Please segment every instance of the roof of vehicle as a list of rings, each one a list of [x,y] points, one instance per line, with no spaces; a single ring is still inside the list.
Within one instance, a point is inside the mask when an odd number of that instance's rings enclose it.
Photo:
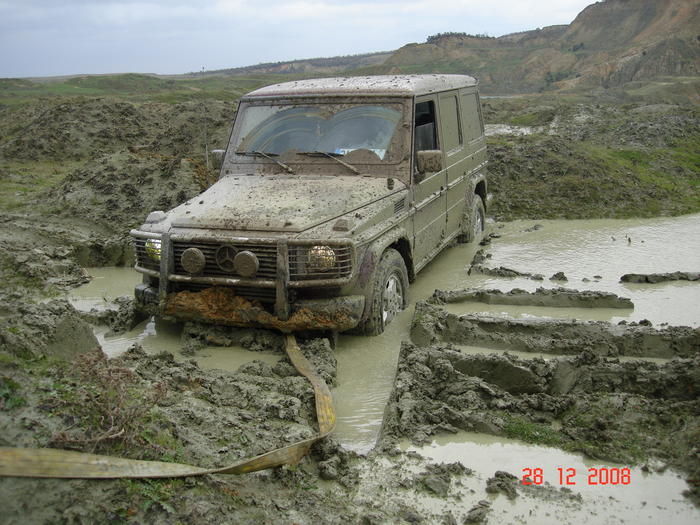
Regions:
[[[244,98],[259,98],[285,96],[308,96],[313,95],[336,96],[361,95],[380,95],[415,96],[465,87],[477,86],[478,82],[475,78],[465,75],[437,74],[427,74],[423,75],[390,75],[324,78],[294,81],[276,84],[260,88],[247,94]]]

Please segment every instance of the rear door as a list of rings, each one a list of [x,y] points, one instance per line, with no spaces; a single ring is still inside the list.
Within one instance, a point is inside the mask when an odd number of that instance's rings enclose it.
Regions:
[[[414,169],[413,188],[414,204],[416,211],[414,215],[414,258],[417,270],[426,264],[435,253],[446,236],[446,174],[445,170],[435,173],[426,173],[419,183],[415,168],[416,163],[414,158]],[[438,125],[437,104],[437,96],[431,96],[416,97],[414,112],[414,156],[417,151],[440,149],[440,130]]]
[[[466,181],[466,171],[464,137],[458,91],[448,91],[439,94],[439,111],[444,170],[446,175],[446,236],[451,236],[458,231],[465,211]]]

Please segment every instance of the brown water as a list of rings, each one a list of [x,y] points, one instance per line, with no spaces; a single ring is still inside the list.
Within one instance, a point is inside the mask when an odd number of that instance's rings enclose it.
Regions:
[[[464,303],[445,306],[450,312],[527,317],[577,318],[615,322],[647,319],[656,324],[700,326],[700,282],[675,282],[653,284],[621,284],[618,279],[625,273],[654,273],[678,271],[700,271],[700,214],[675,218],[634,220],[539,221],[543,228],[524,233],[535,221],[519,221],[491,229],[503,236],[484,249],[493,256],[486,264],[492,267],[501,266],[546,276],[543,283],[522,278],[509,279],[466,274],[478,246],[458,245],[443,252],[421,272],[410,290],[410,305],[380,337],[340,336],[337,350],[339,386],[333,391],[339,422],[334,436],[346,447],[367,453],[376,441],[386,405],[393,383],[401,340],[408,340],[414,302],[429,297],[436,288],[445,290],[467,288],[510,290],[515,287],[533,291],[538,287],[609,291],[633,299],[634,310],[525,307]],[[578,484],[575,490],[586,494],[586,503],[579,508],[520,497],[516,504],[498,497],[493,512],[505,520],[526,523],[646,523],[669,517],[676,523],[698,523],[699,513],[680,496],[686,484],[671,472],[661,475],[646,475],[634,469],[634,485],[597,490]],[[525,465],[557,470],[555,464],[585,470],[587,464],[582,458],[554,449],[527,445],[495,437],[466,433],[440,438],[420,453],[446,461],[462,461],[484,480],[497,469],[516,473]],[[137,341],[149,352],[170,351],[179,359],[192,359],[180,354],[180,326],[152,319],[126,334],[107,338],[103,331],[97,334],[107,354],[116,356]],[[78,308],[89,309],[119,295],[131,294],[139,278],[131,269],[117,268],[88,269],[96,279],[72,293],[71,299]],[[273,364],[281,355],[251,352],[239,347],[226,348],[213,347],[199,351],[194,359],[203,367],[232,370],[256,358]],[[548,277],[561,270],[570,278],[566,283],[548,281]],[[485,348],[459,347],[462,352],[493,353]],[[480,500],[483,495],[465,497],[465,506]]]

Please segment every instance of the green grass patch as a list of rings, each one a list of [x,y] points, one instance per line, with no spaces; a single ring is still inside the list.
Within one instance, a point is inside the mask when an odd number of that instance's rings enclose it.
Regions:
[[[19,394],[20,384],[9,377],[0,377],[0,410],[11,410],[27,404],[26,400]]]
[[[566,440],[560,432],[548,425],[532,422],[514,415],[503,413],[502,416],[506,422],[503,429],[507,437],[524,441],[530,443],[542,445],[559,447],[563,446]]]

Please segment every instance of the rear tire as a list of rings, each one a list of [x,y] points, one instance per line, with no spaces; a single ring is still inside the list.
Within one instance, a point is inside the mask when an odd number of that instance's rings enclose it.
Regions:
[[[369,314],[361,327],[361,332],[367,335],[380,335],[399,312],[407,306],[408,284],[408,275],[403,258],[396,250],[389,248],[383,254],[374,274],[372,292],[372,301]]]
[[[459,237],[459,241],[465,243],[472,242],[480,238],[485,228],[485,210],[483,202],[479,195],[475,194],[473,198],[471,208],[463,231]]]

